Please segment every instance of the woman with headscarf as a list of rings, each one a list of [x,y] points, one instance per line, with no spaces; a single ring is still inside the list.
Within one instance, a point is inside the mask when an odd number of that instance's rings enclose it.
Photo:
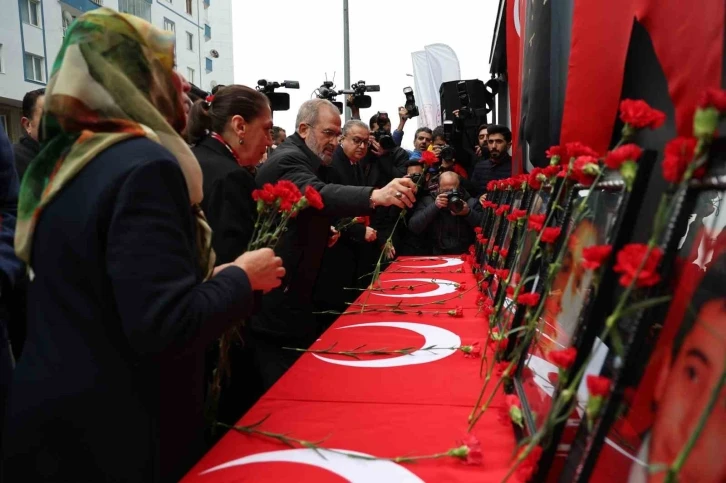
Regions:
[[[2,470],[6,481],[177,481],[203,452],[204,347],[250,313],[253,289],[266,291],[278,286],[285,271],[270,249],[251,252],[213,270],[214,255],[210,247],[210,231],[198,206],[203,194],[200,166],[178,133],[185,127],[181,78],[173,72],[174,37],[140,19],[102,8],[83,15],[69,28],[51,73],[42,128],[42,151],[31,164],[21,187],[15,249],[29,269],[28,333],[25,347],[15,371],[5,422]]]

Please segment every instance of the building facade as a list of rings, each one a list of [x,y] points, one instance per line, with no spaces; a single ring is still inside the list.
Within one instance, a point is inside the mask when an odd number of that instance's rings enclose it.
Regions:
[[[175,33],[177,70],[194,84],[207,91],[219,84],[231,84],[233,80],[232,25],[231,0],[0,0],[1,11],[0,20],[0,125],[14,142],[21,136],[21,103],[26,92],[45,87],[56,56],[61,46],[65,31],[75,18],[84,13],[102,6],[141,17],[158,27]]]

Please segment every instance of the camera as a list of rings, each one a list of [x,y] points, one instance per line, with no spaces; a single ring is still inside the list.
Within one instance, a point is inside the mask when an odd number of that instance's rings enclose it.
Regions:
[[[411,87],[407,87],[402,90],[406,98],[406,101],[404,106],[408,114],[408,118],[411,118],[419,116],[419,111],[416,105],[415,98]]]
[[[439,155],[440,160],[450,162],[454,160],[455,156],[455,150],[452,146],[448,145],[444,145],[441,149]]]
[[[449,209],[452,213],[457,214],[461,212],[464,208],[465,201],[461,198],[461,194],[455,189],[447,194],[448,204]]]
[[[376,124],[378,125],[378,129],[372,133],[376,140],[381,146],[384,149],[388,151],[394,149],[395,149],[396,145],[389,131],[385,130],[384,125],[391,123],[387,113],[378,111],[377,116]]]
[[[256,89],[266,95],[270,102],[271,111],[285,111],[290,109],[290,96],[286,93],[277,93],[273,91],[278,88],[299,89],[299,81],[291,81],[275,82],[264,79],[258,80]]]
[[[339,91],[339,94],[353,94],[353,105],[359,109],[366,108],[370,108],[372,103],[371,97],[364,94],[367,92],[380,92],[380,85],[366,85],[365,81],[362,81],[352,84],[350,90],[343,90]]]
[[[407,175],[404,177],[411,179],[417,186],[424,175],[421,173],[412,173],[414,174]]]
[[[329,101],[337,107],[339,113],[343,114],[343,103],[335,100],[340,93],[335,88],[334,82],[326,80],[315,92],[316,96],[321,99],[325,99]]]

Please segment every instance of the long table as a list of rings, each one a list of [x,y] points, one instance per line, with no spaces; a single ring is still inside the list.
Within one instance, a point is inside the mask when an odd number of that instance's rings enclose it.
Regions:
[[[258,429],[279,433],[309,441],[322,441],[321,446],[346,452],[381,457],[411,456],[441,453],[457,446],[466,435],[467,420],[482,384],[479,358],[467,357],[457,346],[485,343],[487,330],[476,303],[479,295],[471,270],[460,259],[452,257],[398,258],[381,276],[379,289],[363,291],[358,299],[309,349],[350,350],[365,344],[360,350],[436,347],[403,355],[362,356],[358,359],[325,353],[304,353],[300,359],[237,424],[246,426],[266,418]],[[343,454],[288,446],[274,439],[230,431],[187,474],[183,482],[257,482],[261,481],[328,482],[500,482],[506,473],[516,446],[511,424],[500,417],[504,395],[497,393],[491,406],[471,433],[481,441],[483,464],[469,465],[452,457],[399,464],[390,461],[354,459]]]

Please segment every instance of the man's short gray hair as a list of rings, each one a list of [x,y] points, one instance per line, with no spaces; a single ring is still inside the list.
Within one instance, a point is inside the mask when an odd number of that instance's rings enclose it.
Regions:
[[[439,179],[440,184],[442,181],[450,179],[451,181],[455,182],[456,186],[460,186],[460,179],[458,174],[452,171],[448,171],[441,173]]]
[[[314,125],[317,123],[321,110],[326,107],[339,114],[339,112],[336,106],[329,101],[324,99],[312,99],[307,101],[306,101],[301,105],[296,118],[296,127],[295,125],[296,132],[299,131],[299,126],[302,124]]]
[[[342,136],[346,136],[352,128],[357,127],[362,128],[369,132],[369,128],[367,124],[360,120],[354,119],[356,120],[350,120],[345,123],[342,129]]]

